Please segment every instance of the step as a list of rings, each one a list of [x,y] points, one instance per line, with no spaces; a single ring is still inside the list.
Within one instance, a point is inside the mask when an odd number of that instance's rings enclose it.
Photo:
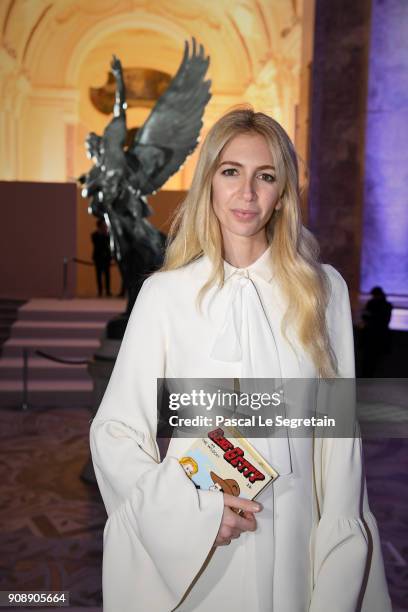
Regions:
[[[19,312],[16,318],[21,321],[29,321],[34,322],[38,321],[53,322],[62,322],[66,321],[79,322],[101,322],[106,323],[110,320],[115,318],[120,314],[124,312],[125,308],[114,311],[109,312],[103,311],[94,312],[96,311],[84,312],[74,310],[72,311],[29,311]]]
[[[10,335],[13,338],[29,338],[41,336],[43,338],[51,338],[56,336],[60,337],[79,338],[98,338],[102,336],[106,327],[106,323],[102,321],[89,321],[85,322],[75,321],[42,321],[18,320],[13,324]]]
[[[102,321],[106,322],[126,310],[126,301],[122,299],[112,299],[77,299],[67,300],[45,299],[34,299],[22,306],[18,312],[18,319],[22,321],[91,321],[95,322]]]
[[[51,378],[55,380],[89,380],[89,376],[86,365],[71,365],[58,363],[44,358],[31,356],[28,361],[28,376],[29,380],[46,380]],[[23,359],[20,357],[7,357],[0,359],[0,380],[8,380],[13,381],[22,379]]]
[[[33,337],[31,338],[11,338],[6,341],[2,348],[2,353],[3,357],[21,357],[23,349],[25,348],[32,352],[37,349],[49,353],[54,356],[71,358],[71,357],[87,359],[91,358],[100,345],[99,339],[78,339],[56,338],[45,338]]]
[[[27,398],[29,403],[36,407],[69,406],[85,406],[92,407],[93,393],[93,386],[92,381],[56,381],[53,380],[49,381],[29,381]],[[0,381],[0,407],[17,407],[21,405],[23,398],[23,386],[21,382],[17,381]]]

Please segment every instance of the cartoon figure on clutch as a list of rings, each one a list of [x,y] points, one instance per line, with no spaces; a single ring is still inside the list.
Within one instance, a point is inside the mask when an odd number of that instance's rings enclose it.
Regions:
[[[198,465],[196,461],[191,457],[184,457],[179,460],[179,461],[183,468],[185,472],[191,480],[192,476],[198,472]]]
[[[209,487],[209,490],[216,491],[220,491],[238,497],[240,494],[240,489],[239,485],[236,480],[232,479],[223,479],[216,474],[215,472],[211,471],[210,474],[212,480],[214,484]]]

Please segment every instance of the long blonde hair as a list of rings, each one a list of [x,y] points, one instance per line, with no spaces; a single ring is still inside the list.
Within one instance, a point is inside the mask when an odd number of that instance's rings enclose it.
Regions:
[[[282,331],[286,338],[288,325],[292,325],[302,346],[310,355],[321,376],[326,377],[335,376],[337,371],[336,359],[330,343],[325,314],[329,296],[329,282],[318,260],[319,248],[316,240],[301,223],[299,182],[297,155],[290,139],[282,127],[272,118],[249,107],[233,109],[218,120],[210,130],[202,146],[191,187],[185,199],[178,208],[169,233],[165,260],[162,270],[173,270],[181,267],[206,254],[213,265],[210,277],[200,291],[200,299],[209,288],[216,284],[221,287],[224,282],[223,247],[221,230],[211,202],[211,189],[212,181],[223,148],[232,138],[243,133],[258,133],[266,139],[273,157],[281,203],[281,209],[273,214],[266,227],[266,235],[271,248],[274,276],[287,303],[287,309],[282,322]]]

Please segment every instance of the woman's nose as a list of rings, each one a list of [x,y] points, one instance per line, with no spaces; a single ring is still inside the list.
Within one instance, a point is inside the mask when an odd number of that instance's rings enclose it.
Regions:
[[[256,196],[255,188],[253,180],[250,178],[246,179],[245,178],[242,188],[242,195],[245,201],[252,201]]]

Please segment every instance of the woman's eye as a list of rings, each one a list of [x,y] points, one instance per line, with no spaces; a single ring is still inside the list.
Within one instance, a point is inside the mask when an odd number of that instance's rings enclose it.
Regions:
[[[274,176],[270,174],[266,173],[262,173],[260,176],[264,181],[272,183],[273,182],[276,180]]]
[[[228,168],[222,171],[222,175],[227,176],[234,176],[237,172],[236,168]]]

